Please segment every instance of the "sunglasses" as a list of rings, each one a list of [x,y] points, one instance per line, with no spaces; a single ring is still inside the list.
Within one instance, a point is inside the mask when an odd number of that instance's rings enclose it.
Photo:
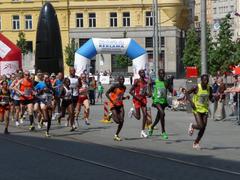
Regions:
[[[26,76],[30,76],[30,74],[23,74]]]

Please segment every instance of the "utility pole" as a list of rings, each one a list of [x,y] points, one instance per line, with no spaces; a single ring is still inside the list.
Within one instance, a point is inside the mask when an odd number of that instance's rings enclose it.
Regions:
[[[154,39],[153,43],[154,42],[153,46],[154,46],[153,58],[155,63],[155,71],[156,79],[158,75],[159,63],[159,42],[158,31],[159,33],[158,26],[158,0],[153,0],[153,5],[154,9],[153,10],[154,14],[153,12],[154,24],[154,34],[153,39]]]
[[[207,56],[206,39],[206,0],[201,0],[201,72],[202,70],[201,74],[207,74]]]

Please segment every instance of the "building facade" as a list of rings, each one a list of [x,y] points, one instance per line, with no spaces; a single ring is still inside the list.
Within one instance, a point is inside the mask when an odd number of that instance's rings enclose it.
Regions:
[[[196,28],[200,28],[201,16],[201,0],[195,0],[195,26]],[[206,0],[207,10],[207,21],[209,25],[210,23],[210,26],[213,22],[213,11],[212,4],[213,4],[212,0]]]
[[[56,11],[61,31],[63,52],[68,43],[73,39],[79,48],[82,45],[89,39],[93,37],[98,38],[132,38],[144,48],[145,48],[149,55],[149,67],[153,69],[153,43],[152,39],[153,35],[153,25],[152,0],[91,0],[52,0],[51,2]],[[159,36],[161,46],[160,63],[163,63],[166,72],[176,75],[180,74],[181,61],[183,46],[183,32],[189,27],[189,4],[184,0],[169,0],[159,1],[159,23],[160,27]],[[24,31],[30,49],[34,54],[36,41],[36,31],[39,13],[42,6],[45,1],[41,0],[2,0],[0,3],[0,32],[14,42],[17,41],[19,31]],[[114,55],[108,54],[98,54],[91,62],[91,71],[110,71],[114,72],[123,71],[131,71],[131,67],[124,69],[119,69],[115,63],[114,59]]]
[[[215,39],[219,31],[219,25],[221,21],[221,19],[225,17],[226,15],[230,13],[231,15],[231,26],[232,24],[231,30],[233,34],[233,41],[237,40],[239,36],[239,17],[235,15],[235,13],[239,7],[238,6],[238,0],[214,0],[212,3],[213,20],[212,27],[212,31],[214,39]]]

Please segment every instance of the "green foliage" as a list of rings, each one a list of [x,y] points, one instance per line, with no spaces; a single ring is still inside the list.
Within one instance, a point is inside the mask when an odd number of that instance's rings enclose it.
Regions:
[[[195,28],[193,27],[191,27],[187,32],[186,42],[184,50],[183,61],[185,67],[188,66],[197,66],[199,69],[200,65],[200,47],[199,38]]]
[[[19,40],[18,38],[17,42],[17,46],[21,49],[22,54],[24,54],[24,55],[28,53],[27,45],[27,41],[26,41],[24,32],[20,31],[18,35]]]
[[[121,68],[123,68],[128,66],[132,66],[132,60],[126,56],[124,55],[118,55],[114,56],[114,58],[115,62],[116,60],[116,65]]]
[[[230,71],[229,66],[236,64],[234,57],[234,55],[236,51],[236,46],[232,39],[233,34],[230,29],[231,28],[231,24],[230,22],[231,18],[229,13],[225,18],[223,18],[221,23],[220,24],[220,28],[217,40],[215,47],[215,49],[212,54],[211,59],[211,74],[216,74],[217,71],[225,72],[229,72]]]
[[[74,58],[77,47],[75,42],[73,38],[71,42],[72,43],[70,43],[66,46],[64,51],[65,53],[66,64],[69,66],[74,66]]]

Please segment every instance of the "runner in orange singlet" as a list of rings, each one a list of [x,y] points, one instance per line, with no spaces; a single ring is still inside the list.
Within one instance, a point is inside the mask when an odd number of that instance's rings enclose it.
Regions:
[[[36,128],[34,126],[33,109],[33,103],[35,91],[34,93],[33,88],[33,81],[31,80],[29,71],[25,71],[24,74],[24,78],[18,81],[16,84],[13,88],[14,90],[20,94],[20,102],[22,107],[23,107],[27,106],[30,123],[30,125],[29,130],[32,131]]]
[[[110,109],[112,112],[112,117],[114,121],[118,124],[118,127],[115,135],[114,136],[114,140],[119,141],[121,141],[121,139],[119,136],[119,134],[122,128],[124,121],[124,116],[125,112],[124,111],[124,107],[123,100],[125,99],[129,99],[130,97],[128,96],[124,97],[124,94],[126,90],[126,86],[124,84],[124,78],[123,76],[119,76],[118,79],[118,84],[113,85],[106,93],[106,97],[109,99],[110,103]]]

